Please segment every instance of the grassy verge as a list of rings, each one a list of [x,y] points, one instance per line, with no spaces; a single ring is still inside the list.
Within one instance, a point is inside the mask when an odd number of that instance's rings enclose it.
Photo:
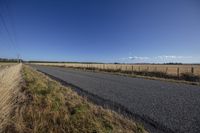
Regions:
[[[146,132],[141,125],[134,122],[118,114],[107,109],[104,109],[89,102],[84,98],[80,96],[69,88],[64,87],[57,82],[50,79],[46,76],[24,65],[23,70],[23,76],[25,83],[21,91],[20,97],[17,103],[18,105],[14,110],[12,119],[5,129],[5,132],[9,132],[16,133],[16,132],[23,133],[142,133]]]
[[[173,75],[169,75],[163,72],[151,72],[143,71],[139,72],[135,71],[132,72],[128,71],[114,70],[110,69],[106,70],[102,69],[89,68],[73,67],[68,67],[66,68],[75,69],[79,69],[87,71],[99,72],[103,72],[108,73],[119,75],[133,77],[141,78],[154,80],[158,80],[172,82],[188,84],[193,85],[199,85],[200,87],[200,77],[196,75],[189,73],[181,73],[179,77]],[[60,67],[65,67],[63,66],[57,66]]]

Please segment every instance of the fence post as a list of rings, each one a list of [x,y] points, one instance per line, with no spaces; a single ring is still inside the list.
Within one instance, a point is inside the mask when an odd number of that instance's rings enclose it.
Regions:
[[[149,67],[147,67],[147,72],[149,72]]]
[[[191,67],[191,73],[194,74],[194,67]]]
[[[165,71],[166,75],[168,71],[168,67],[166,67],[166,73]]]
[[[132,71],[131,69],[133,75],[133,64],[132,66]]]
[[[140,71],[140,65],[139,67],[139,73]]]
[[[178,66],[177,71],[177,75],[179,78],[180,74],[180,68]]]

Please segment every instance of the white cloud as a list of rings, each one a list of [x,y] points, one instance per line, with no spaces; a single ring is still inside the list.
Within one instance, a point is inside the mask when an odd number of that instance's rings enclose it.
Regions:
[[[133,60],[148,60],[150,58],[148,57],[144,57],[132,56],[134,57],[130,56],[132,57],[128,57],[128,59]]]
[[[158,56],[154,58],[157,59],[188,59],[193,57],[190,56],[180,56],[168,55],[164,55],[162,56]]]
[[[197,59],[191,56],[184,56],[168,55],[161,55],[159,56],[148,57],[144,56],[146,57],[140,56],[131,56],[124,58],[119,59],[122,60],[126,62],[135,62],[142,63],[140,62],[153,63],[160,63],[164,62],[162,63],[171,62],[189,62],[194,59]]]

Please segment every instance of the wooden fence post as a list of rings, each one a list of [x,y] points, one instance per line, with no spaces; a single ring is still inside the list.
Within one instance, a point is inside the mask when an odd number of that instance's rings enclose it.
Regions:
[[[191,67],[191,73],[194,74],[194,67]]]
[[[133,74],[133,65],[130,67],[132,67],[131,70]]]
[[[166,67],[166,72],[165,72],[167,75],[168,71],[168,67]]]
[[[179,78],[180,74],[180,68],[178,66],[177,71],[177,75]]]

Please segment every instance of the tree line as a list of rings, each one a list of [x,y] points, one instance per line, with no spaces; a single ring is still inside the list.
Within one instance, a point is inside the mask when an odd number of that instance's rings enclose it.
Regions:
[[[14,59],[4,58],[0,58],[0,62],[22,62],[24,60],[18,59]]]

